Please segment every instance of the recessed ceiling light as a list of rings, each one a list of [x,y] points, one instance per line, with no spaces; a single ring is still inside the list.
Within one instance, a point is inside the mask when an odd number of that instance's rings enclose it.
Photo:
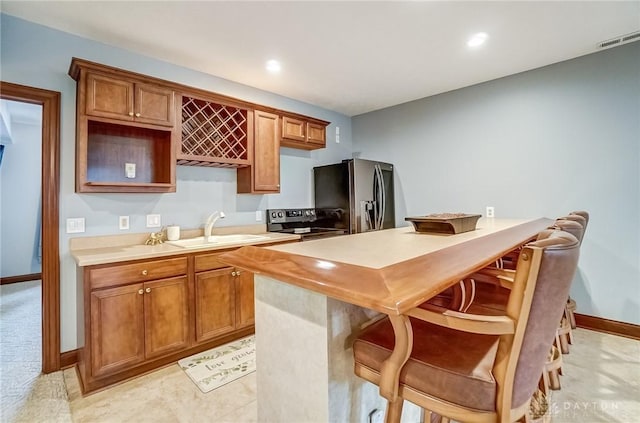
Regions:
[[[479,32],[470,37],[468,41],[467,42],[468,47],[475,48],[473,47],[478,47],[483,44],[484,44],[487,39],[488,39],[488,35],[487,34],[483,32]]]
[[[273,60],[268,60],[266,63],[266,68],[268,72],[272,73],[276,73],[280,72],[281,68],[280,62],[272,59]]]

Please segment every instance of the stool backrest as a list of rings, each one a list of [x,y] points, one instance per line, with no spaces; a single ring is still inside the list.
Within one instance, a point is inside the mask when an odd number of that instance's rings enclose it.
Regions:
[[[583,218],[577,215],[568,216],[560,218],[555,221],[553,227],[557,228],[570,233],[577,238],[580,243],[581,243],[584,236],[584,224],[586,224]]]
[[[583,225],[585,230],[585,232],[589,221],[589,213],[586,211],[573,211],[569,214],[572,215],[578,215],[584,218],[585,220],[585,224]]]
[[[575,236],[562,230],[548,230],[541,233],[537,240],[524,246],[518,260],[513,288],[507,307],[507,314],[516,320],[516,332],[512,337],[502,336],[500,342],[506,344],[498,348],[509,353],[508,364],[498,364],[501,357],[497,357],[495,371],[500,375],[503,371],[507,378],[498,395],[499,402],[511,394],[510,401],[502,405],[511,409],[522,405],[531,398],[537,386],[542,369],[551,346],[569,294],[569,289],[577,267],[579,252],[579,242]],[[509,381],[509,375],[514,378]],[[507,368],[498,368],[503,365]]]

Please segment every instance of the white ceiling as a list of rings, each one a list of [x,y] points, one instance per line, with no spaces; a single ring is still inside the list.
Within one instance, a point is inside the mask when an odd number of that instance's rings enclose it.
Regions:
[[[635,1],[467,2],[444,1],[440,2],[347,2],[327,1],[323,2],[113,1],[4,1],[0,2],[2,12],[67,32],[337,111],[351,116],[471,85],[595,52],[597,43],[640,29],[640,1]],[[471,50],[465,45],[468,36],[481,31],[488,33],[489,39],[482,48]],[[282,71],[277,75],[268,74],[264,68],[265,61],[276,58],[282,62]]]

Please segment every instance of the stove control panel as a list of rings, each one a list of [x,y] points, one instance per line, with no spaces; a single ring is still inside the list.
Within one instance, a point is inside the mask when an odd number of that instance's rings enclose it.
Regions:
[[[267,224],[287,223],[298,222],[312,222],[316,220],[316,213],[315,209],[267,209]]]

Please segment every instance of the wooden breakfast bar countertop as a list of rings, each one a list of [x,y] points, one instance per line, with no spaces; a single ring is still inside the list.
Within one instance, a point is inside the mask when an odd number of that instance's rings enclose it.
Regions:
[[[478,221],[476,230],[453,235],[417,233],[412,226],[264,248],[249,246],[221,255],[220,260],[231,265],[328,296],[341,301],[387,314],[395,315],[402,314],[432,297],[471,273],[484,267],[525,242],[554,223],[552,219],[542,218],[533,220],[519,219],[489,219],[483,218]]]
[[[553,224],[553,220],[541,218],[533,220],[479,219],[476,230],[454,235],[416,233],[412,226],[268,247],[247,246],[219,256],[219,260],[255,274],[255,333],[257,361],[257,394],[258,422],[356,422],[369,421],[371,410],[386,408],[386,400],[380,393],[389,391],[394,385],[394,367],[389,365],[380,388],[355,376],[352,347],[353,338],[367,323],[383,314],[399,319],[413,308],[534,237],[541,231]],[[404,421],[419,421],[421,414],[419,407],[407,402],[403,410]],[[397,337],[401,349],[405,340]]]

